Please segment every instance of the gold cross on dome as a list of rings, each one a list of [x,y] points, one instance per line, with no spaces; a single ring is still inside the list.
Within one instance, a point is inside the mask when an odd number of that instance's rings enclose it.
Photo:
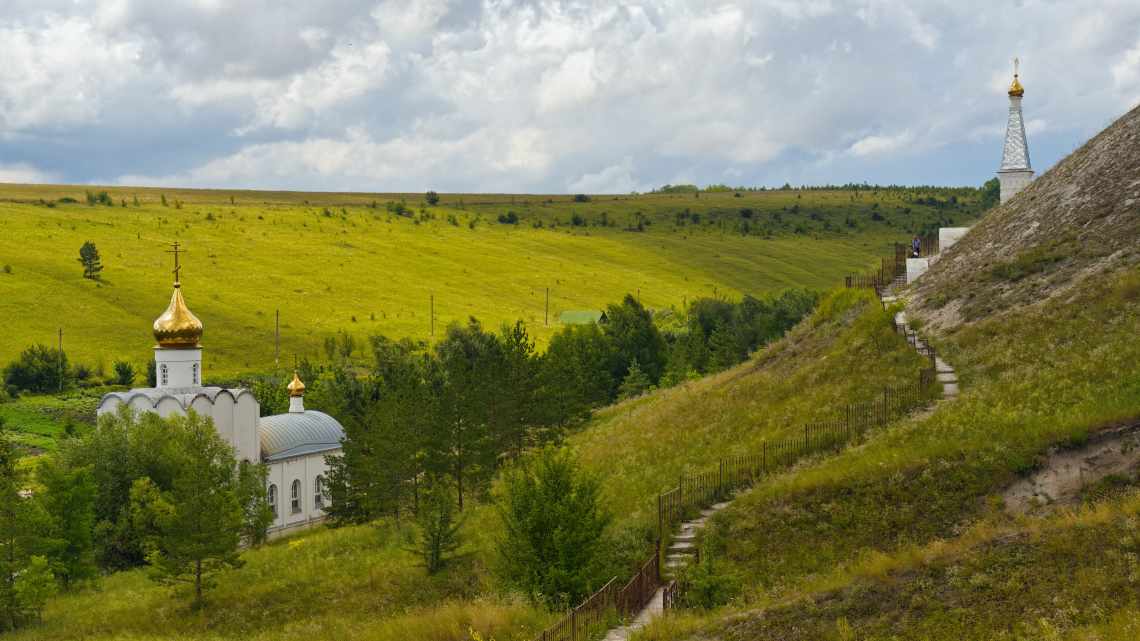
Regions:
[[[186,251],[180,248],[180,244],[177,241],[172,244],[172,249],[166,252],[174,254],[174,267],[173,271],[174,277],[174,282],[175,286],[180,286],[180,271],[181,267],[179,261],[179,257],[180,253]]]
[[[1019,58],[1015,57],[1013,61],[1014,63],[1014,72],[1015,76],[1017,76],[1019,72]]]

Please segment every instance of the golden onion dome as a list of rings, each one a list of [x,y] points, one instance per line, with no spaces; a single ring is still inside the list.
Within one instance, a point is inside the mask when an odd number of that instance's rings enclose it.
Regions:
[[[1009,96],[1014,97],[1022,97],[1024,94],[1024,90],[1022,86],[1019,81],[1017,73],[1016,75],[1015,73],[1013,81],[1010,87],[1008,92]]]
[[[174,289],[169,306],[164,313],[155,320],[153,326],[153,333],[160,347],[169,348],[198,348],[203,332],[203,324],[188,308],[182,295],[179,283],[175,283]]]
[[[295,370],[293,380],[288,384],[287,388],[290,397],[300,397],[304,395],[306,387],[299,377],[298,373]]]

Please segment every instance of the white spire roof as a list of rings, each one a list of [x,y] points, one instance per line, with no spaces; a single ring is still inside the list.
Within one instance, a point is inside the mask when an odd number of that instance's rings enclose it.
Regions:
[[[1009,92],[1010,105],[1006,132],[1003,147],[1003,153],[1001,165],[999,171],[1022,170],[1030,170],[1031,166],[1021,106],[1022,98],[1024,91],[1018,79],[1016,58],[1014,80]]]

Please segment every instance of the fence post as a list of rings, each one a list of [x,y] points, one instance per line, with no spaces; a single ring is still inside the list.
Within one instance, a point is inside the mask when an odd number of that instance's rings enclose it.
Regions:
[[[680,509],[684,510],[684,504],[683,483],[684,475],[680,473],[678,484],[678,504]]]
[[[724,474],[725,462],[723,458],[719,460],[718,485],[717,492],[719,498],[723,498],[723,492],[725,492],[724,483]]]
[[[761,474],[767,474],[767,457],[766,453],[767,447],[767,442],[765,439],[762,443],[762,459]]]

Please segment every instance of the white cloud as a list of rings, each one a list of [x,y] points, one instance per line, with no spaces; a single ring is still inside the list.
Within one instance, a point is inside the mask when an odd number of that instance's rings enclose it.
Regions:
[[[0,183],[14,183],[35,184],[50,183],[58,181],[58,176],[52,173],[43,171],[33,166],[26,163],[16,163],[12,164],[0,164]]]
[[[587,173],[567,185],[567,192],[594,194],[623,194],[638,191],[648,190],[647,188],[639,185],[634,176],[635,172],[633,158],[626,156],[620,163],[609,166],[595,173]]]
[[[0,131],[17,131],[40,127],[54,128],[64,125],[81,125],[97,121],[101,114],[102,100],[119,89],[131,77],[141,72],[141,42],[127,34],[116,39],[100,32],[87,20],[50,15],[32,25],[0,22]]]
[[[554,111],[562,108],[575,106],[589,101],[595,94],[599,83],[594,73],[595,52],[592,48],[570,54],[558,68],[550,71],[544,76],[538,88],[538,106],[541,111]]]
[[[863,157],[897,153],[912,144],[914,138],[910,131],[904,131],[897,134],[888,136],[872,135],[862,138],[850,146],[849,151],[856,156]]]

